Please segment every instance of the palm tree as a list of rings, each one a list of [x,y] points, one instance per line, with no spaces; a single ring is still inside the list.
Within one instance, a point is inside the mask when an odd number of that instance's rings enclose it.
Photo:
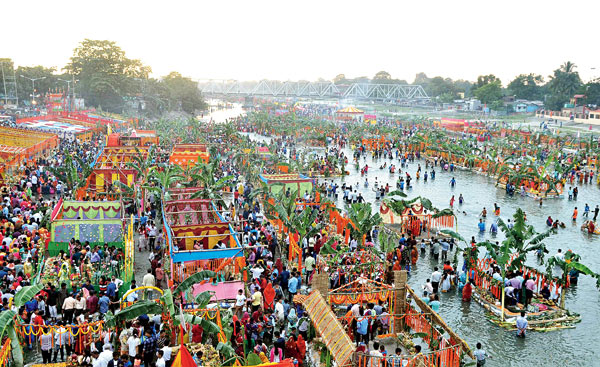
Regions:
[[[560,68],[562,72],[569,73],[574,72],[574,70],[576,67],[577,66],[573,63],[569,61],[567,61],[563,63]]]
[[[16,331],[15,321],[16,321],[18,317],[21,322],[20,317],[14,310],[5,310],[0,315],[0,338],[6,334],[11,341],[12,357],[16,367],[22,367],[24,362],[22,347]],[[15,308],[19,309],[25,305],[25,303],[31,299],[43,289],[44,285],[40,283],[33,285],[24,287],[18,292],[14,296],[12,303]]]
[[[581,257],[569,249],[565,254],[564,260],[556,257],[552,257],[548,259],[546,271],[552,278],[552,269],[556,267],[560,268],[562,272],[562,276],[558,278],[558,282],[561,286],[560,307],[564,309],[565,307],[565,297],[567,280],[572,270],[582,274],[591,276],[596,278],[596,287],[600,289],[600,274],[594,272],[580,262]]]

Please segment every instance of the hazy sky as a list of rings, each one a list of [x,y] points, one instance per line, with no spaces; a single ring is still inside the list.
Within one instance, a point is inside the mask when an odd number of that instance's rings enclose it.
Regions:
[[[387,70],[394,77],[412,82],[417,71],[428,75],[475,80],[478,75],[492,73],[500,77],[505,85],[517,74],[533,72],[547,76],[564,61],[573,61],[584,80],[600,75],[600,52],[594,43],[598,35],[597,16],[600,12],[600,1],[556,1],[552,0],[490,1],[455,0],[337,1],[328,0],[230,1],[226,0],[152,1],[112,0],[46,1],[3,1],[1,25],[4,31],[0,48],[0,57],[10,57],[19,65],[64,66],[79,42],[85,38],[114,40],[132,58],[138,58],[151,67],[156,78],[174,70],[193,78],[218,78],[252,80],[267,78],[285,80],[332,78],[340,72],[349,77],[372,76],[378,71]]]

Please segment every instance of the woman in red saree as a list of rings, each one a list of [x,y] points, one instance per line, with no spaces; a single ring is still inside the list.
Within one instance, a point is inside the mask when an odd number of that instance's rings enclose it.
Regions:
[[[470,281],[467,281],[462,291],[462,301],[469,302],[470,302],[472,294],[472,287]]]
[[[293,358],[299,361],[300,363],[299,353],[298,349],[297,342],[295,339],[294,335],[291,335],[289,339],[287,341],[285,345],[285,356],[289,358]]]
[[[264,303],[264,307],[267,311],[273,309],[274,304],[275,292],[271,283],[269,282],[266,286],[263,291]]]
[[[411,261],[412,265],[415,265],[417,262],[419,255],[417,248],[414,245],[411,250]]]
[[[296,342],[298,351],[299,358],[298,359],[298,365],[302,365],[306,352],[306,346],[304,338],[299,334]]]

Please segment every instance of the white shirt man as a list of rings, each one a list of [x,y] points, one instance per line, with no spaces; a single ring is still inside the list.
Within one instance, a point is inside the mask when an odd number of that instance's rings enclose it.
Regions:
[[[284,318],[284,313],[285,313],[283,304],[282,303],[281,299],[276,303],[275,308],[275,315],[278,322],[283,322]]]
[[[131,335],[127,341],[128,348],[128,352],[130,357],[135,357],[137,354],[137,348],[140,344],[140,340],[138,337]]]
[[[264,269],[258,265],[257,265],[251,269],[252,275],[254,280],[259,279],[260,279],[260,275],[264,272]]]
[[[440,284],[438,283],[441,281],[442,273],[436,270],[436,271],[433,272],[431,276],[431,282]]]
[[[236,301],[235,306],[240,308],[244,306],[247,298],[246,297],[243,293],[244,292],[238,292],[238,294],[236,296]]]
[[[172,354],[172,349],[170,346],[166,345],[162,348],[163,353],[163,357],[166,362],[170,361]]]
[[[155,285],[155,277],[150,273],[152,272],[149,272],[145,275],[144,276],[142,282],[143,286],[150,287],[154,287]]]
[[[557,264],[555,264],[552,269],[552,272],[554,276],[558,278],[562,278],[563,272],[562,268]],[[565,257],[560,248],[554,256],[555,259],[559,261],[564,261]]]
[[[101,352],[98,358],[98,360],[102,361],[103,366],[107,366],[109,361],[112,360],[113,356],[112,348],[110,344],[105,344],[103,347],[103,351]]]

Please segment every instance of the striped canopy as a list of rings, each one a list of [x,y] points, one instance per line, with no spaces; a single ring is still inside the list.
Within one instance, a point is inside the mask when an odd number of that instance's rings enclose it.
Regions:
[[[365,112],[354,107],[351,106],[337,111],[337,113],[344,113],[348,114],[349,113],[360,114]]]

